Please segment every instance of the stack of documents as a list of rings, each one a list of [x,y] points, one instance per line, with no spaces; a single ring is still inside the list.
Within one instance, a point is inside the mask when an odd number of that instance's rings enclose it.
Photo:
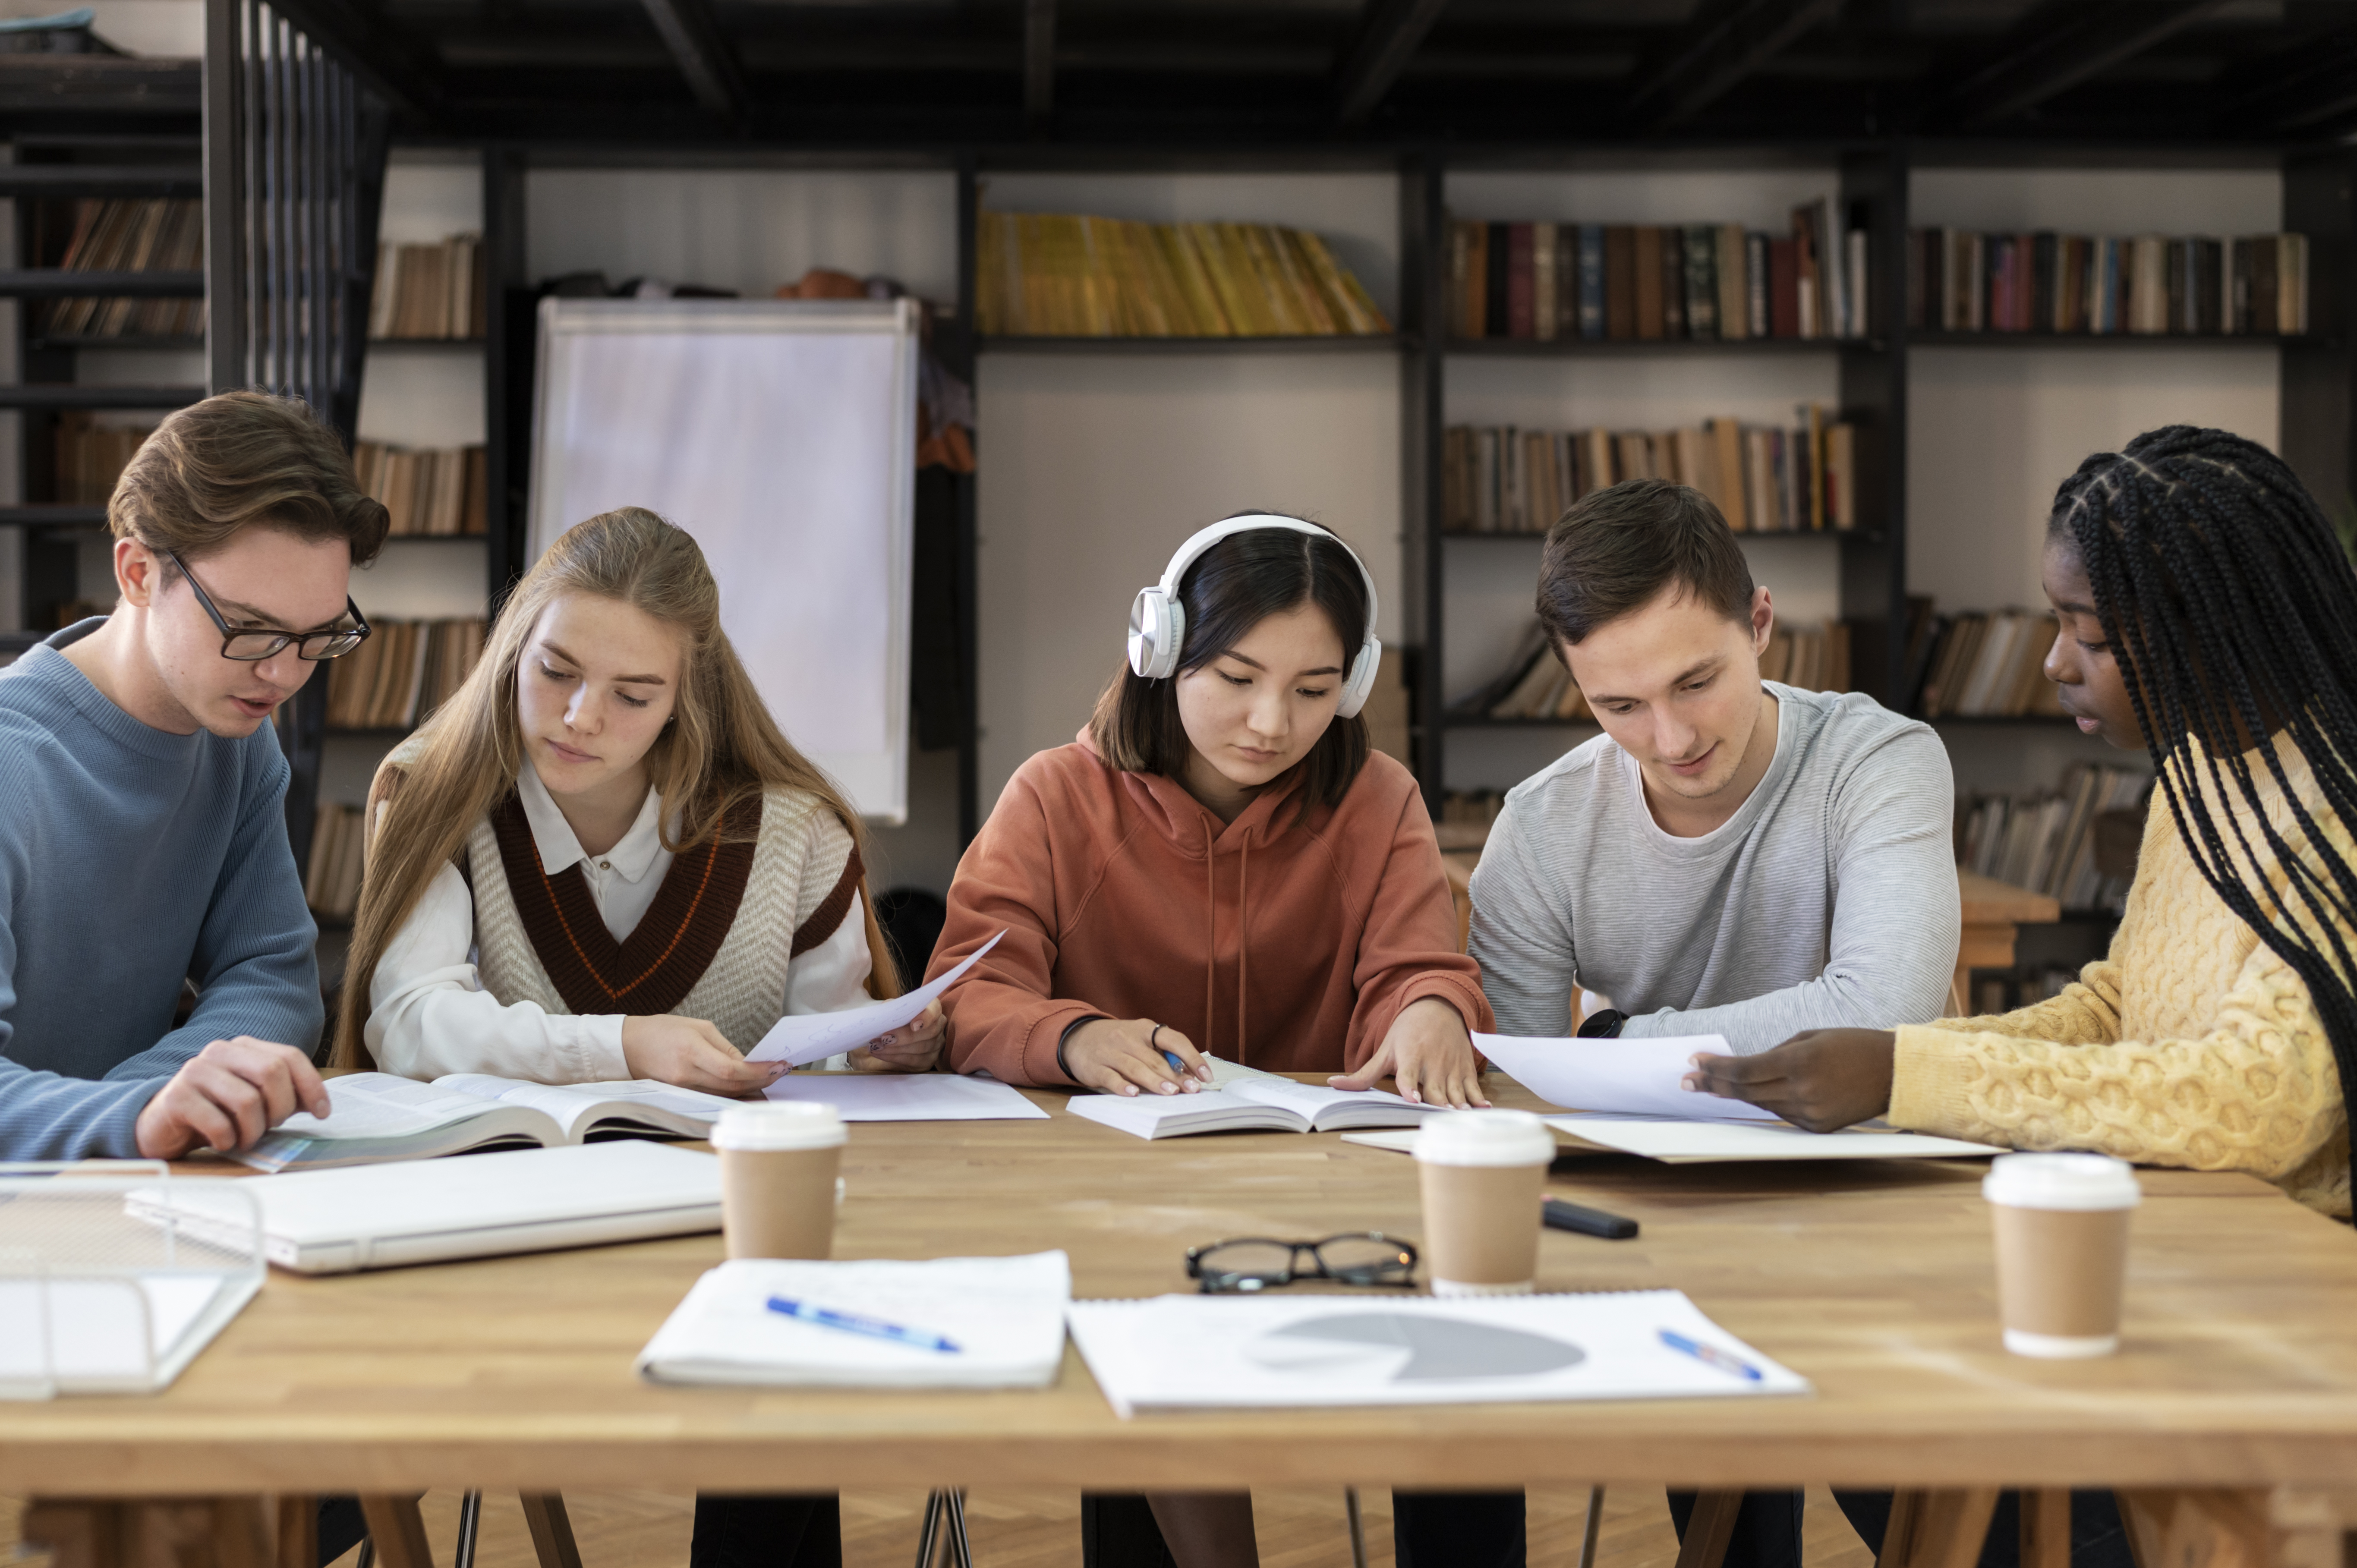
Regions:
[[[882,1387],[1037,1388],[1052,1384],[1060,1363],[1071,1282],[1067,1256],[1061,1251],[1016,1257],[855,1262],[732,1260],[705,1273],[641,1352],[636,1367],[650,1380],[675,1383]]]
[[[1393,1405],[1746,1396],[1810,1392],[1809,1382],[1717,1326],[1680,1291],[1447,1299],[1363,1294],[1242,1297],[1169,1295],[1145,1300],[1076,1302],[1070,1316],[1073,1338],[1115,1412],[1125,1420],[1142,1410]]]

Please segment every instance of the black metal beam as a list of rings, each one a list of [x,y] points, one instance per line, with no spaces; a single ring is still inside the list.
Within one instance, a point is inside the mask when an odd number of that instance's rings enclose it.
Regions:
[[[1025,0],[1024,16],[1023,62],[1024,110],[1027,124],[1036,131],[1045,130],[1052,118],[1054,89],[1056,14],[1056,0]]]
[[[742,126],[750,119],[753,105],[744,78],[707,0],[640,0],[646,11],[698,103],[733,128]]]
[[[1333,120],[1343,125],[1362,124],[1392,89],[1447,5],[1448,0],[1366,0],[1360,29],[1336,66],[1329,95]]]
[[[1666,128],[1687,122],[1760,68],[1811,28],[1832,19],[1846,0],[1730,0],[1706,12],[1633,88],[1627,102],[1630,111],[1644,114],[1654,128]]]
[[[438,64],[429,50],[381,20],[373,12],[350,0],[268,0],[271,8],[323,48],[398,114],[428,128],[438,127],[448,115],[450,103],[439,79]]]
[[[2357,27],[2306,40],[2297,48],[2266,55],[2237,66],[2219,81],[2220,91],[2230,100],[2222,116],[2229,129],[2316,133],[2357,111]]]
[[[1945,97],[1944,114],[1962,128],[1984,126],[2024,113],[2110,67],[2143,52],[2179,30],[2224,8],[2233,0],[2114,0],[2092,7],[2083,0],[2058,0],[2042,8],[2029,26],[2003,46],[1999,57],[1956,85]]]

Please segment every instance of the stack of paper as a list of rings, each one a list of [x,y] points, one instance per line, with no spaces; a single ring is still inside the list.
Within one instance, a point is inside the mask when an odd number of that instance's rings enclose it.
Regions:
[[[1071,1277],[1067,1255],[1060,1251],[1017,1257],[842,1262],[733,1260],[705,1273],[640,1353],[637,1369],[650,1380],[681,1383],[882,1387],[1043,1387],[1051,1383],[1060,1364]]]
[[[1778,1122],[1775,1113],[1746,1102],[1684,1090],[1680,1086],[1695,1055],[1732,1055],[1724,1038],[1716,1035],[1641,1039],[1598,1038],[1532,1038],[1475,1034],[1472,1042],[1482,1056],[1544,1101],[1566,1110],[1692,1120]]]
[[[1450,1299],[1363,1294],[1241,1297],[1168,1295],[1146,1300],[1076,1302],[1070,1313],[1073,1337],[1114,1411],[1126,1420],[1141,1410],[1389,1405],[1738,1396],[1809,1392],[1808,1381],[1717,1327],[1679,1291]]]

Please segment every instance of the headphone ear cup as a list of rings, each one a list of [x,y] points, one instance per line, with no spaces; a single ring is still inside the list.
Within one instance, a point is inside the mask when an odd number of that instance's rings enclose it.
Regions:
[[[1361,713],[1371,693],[1380,670],[1381,644],[1378,639],[1370,636],[1362,645],[1347,675],[1337,710],[1337,716],[1345,718],[1354,716]]]
[[[1178,649],[1183,645],[1184,613],[1180,605],[1166,596],[1157,585],[1141,590],[1132,605],[1127,642],[1130,669],[1142,678],[1157,679],[1168,677],[1174,670]]]

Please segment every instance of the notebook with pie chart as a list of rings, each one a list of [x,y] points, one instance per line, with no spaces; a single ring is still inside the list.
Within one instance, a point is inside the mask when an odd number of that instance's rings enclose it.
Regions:
[[[1391,1405],[1805,1394],[1808,1381],[1716,1325],[1680,1291],[1470,1298],[1318,1294],[1284,1297],[1168,1295],[1141,1301],[1077,1301],[1071,1309],[1071,1331],[1100,1387],[1121,1417],[1158,1410]]]

